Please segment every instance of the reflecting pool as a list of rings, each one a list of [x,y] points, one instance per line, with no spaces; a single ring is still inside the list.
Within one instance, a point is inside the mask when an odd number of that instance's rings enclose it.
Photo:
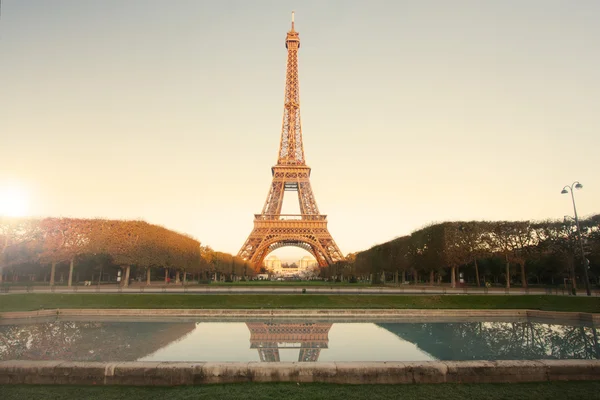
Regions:
[[[561,359],[600,359],[600,344],[597,329],[592,325],[529,320],[507,321],[425,322],[366,322],[272,321],[209,322],[172,319],[172,321],[100,321],[58,320],[0,326],[0,360],[136,361],[259,361],[266,362],[289,361],[312,362],[341,361],[415,361],[438,360]]]

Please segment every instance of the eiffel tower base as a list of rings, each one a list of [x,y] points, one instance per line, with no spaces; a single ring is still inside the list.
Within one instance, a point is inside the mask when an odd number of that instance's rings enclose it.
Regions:
[[[266,256],[271,252],[281,247],[292,246],[305,249],[314,256],[320,266],[323,267],[343,259],[343,256],[329,232],[325,215],[278,215],[278,220],[262,214],[256,214],[254,222],[254,228],[240,251],[239,256],[250,261],[256,268],[260,268]]]

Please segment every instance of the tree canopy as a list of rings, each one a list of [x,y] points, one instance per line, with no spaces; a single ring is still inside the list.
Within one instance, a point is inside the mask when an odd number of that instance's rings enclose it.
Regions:
[[[343,270],[347,275],[370,276],[377,282],[381,277],[391,279],[399,273],[410,275],[416,280],[421,276],[428,274],[430,283],[445,281],[455,285],[460,283],[460,274],[464,283],[484,284],[483,282],[509,285],[511,281],[518,281],[524,288],[529,283],[563,284],[565,279],[576,282],[582,278],[582,260],[574,223],[567,221],[456,221],[431,224],[415,231],[409,235],[400,237],[354,254],[328,273],[336,274]],[[600,214],[580,220],[585,256],[590,262],[589,277],[597,282],[600,275]]]

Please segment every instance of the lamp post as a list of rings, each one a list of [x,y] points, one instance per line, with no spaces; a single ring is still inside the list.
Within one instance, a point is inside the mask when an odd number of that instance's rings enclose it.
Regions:
[[[584,253],[583,243],[581,235],[581,231],[578,218],[574,196],[574,189],[582,189],[583,185],[576,180],[571,186],[567,185],[562,188],[561,194],[565,194],[569,193],[571,194],[574,211],[575,221],[577,227],[577,231],[581,252],[583,266],[586,291],[587,295],[591,297],[591,293],[589,283],[587,267],[587,260]]]

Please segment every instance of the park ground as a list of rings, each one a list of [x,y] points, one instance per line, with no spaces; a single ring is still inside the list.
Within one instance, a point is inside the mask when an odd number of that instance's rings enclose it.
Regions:
[[[405,288],[451,288],[451,283],[445,283],[432,285],[424,282],[416,284],[412,282],[400,283],[394,283],[392,280],[385,283],[372,283],[368,281],[361,281],[353,283],[347,281],[341,282],[325,280],[285,280],[281,281],[269,280],[212,281],[204,281],[200,282],[188,280],[185,284],[188,288],[201,287],[315,287],[374,287]],[[172,288],[184,286],[183,282],[176,283],[173,279],[168,283],[163,279],[151,281],[149,286],[145,280],[131,280],[129,287],[166,287]],[[9,281],[0,282],[0,286],[11,287],[47,287],[51,286],[49,282],[43,281],[34,281],[23,280],[15,282]],[[528,289],[536,289],[569,290],[564,284],[547,285],[543,284],[529,284]],[[104,281],[100,283],[94,281],[90,281],[92,286],[109,287],[117,287],[122,286],[122,283]],[[456,288],[478,289],[477,285],[469,284],[463,284],[457,283]],[[58,287],[67,287],[68,284],[66,280],[61,281],[57,280],[53,286]],[[505,284],[491,284],[490,289],[505,290]],[[85,281],[74,282],[73,286],[85,287]],[[511,285],[511,289],[523,289],[520,284]],[[600,287],[592,285],[592,289],[596,290],[600,289]],[[482,285],[480,289],[485,288]],[[580,291],[585,289],[579,288]]]
[[[554,382],[507,384],[354,385],[278,383],[264,384],[251,383],[181,387],[67,386],[0,386],[0,396],[1,400],[26,399],[110,399],[147,400],[168,398],[173,400],[226,398],[231,399],[344,399],[421,399],[426,398],[499,400],[504,399],[581,399],[596,398],[600,392],[600,376],[599,381],[587,382]],[[0,296],[0,311],[21,311],[62,308],[100,308],[185,309],[215,309],[219,308],[240,309],[278,308],[285,309],[341,309],[529,309],[555,311],[600,312],[600,297],[571,297],[540,295],[516,296],[470,295],[421,296],[399,295],[219,295],[169,294],[132,294],[30,293]]]
[[[566,382],[503,384],[478,384],[360,385],[313,384],[282,383],[259,384],[254,383],[176,387],[165,388],[159,387],[84,386],[0,386],[0,396],[3,400],[38,399],[116,399],[138,400],[168,399],[172,400],[195,399],[286,399],[290,400],[319,399],[341,399],[345,400],[360,399],[435,399],[442,398],[447,400],[482,399],[490,400],[511,399],[530,400],[547,399],[589,399],[596,398],[600,392],[600,380],[590,382]]]
[[[0,312],[71,308],[94,309],[238,309],[528,309],[548,311],[562,311],[600,313],[600,297],[582,297],[539,295],[365,295],[255,294],[216,294],[212,295],[186,294],[156,294],[56,293],[27,293],[19,294],[0,295]]]

